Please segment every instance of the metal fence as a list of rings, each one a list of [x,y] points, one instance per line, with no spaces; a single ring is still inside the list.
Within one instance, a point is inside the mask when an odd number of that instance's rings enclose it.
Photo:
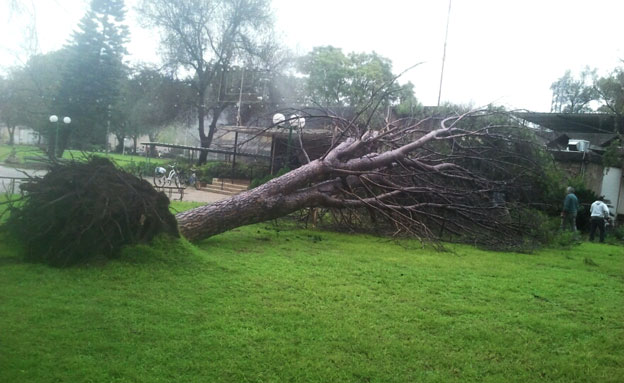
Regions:
[[[24,181],[29,179],[26,177],[16,177],[0,176],[0,193],[5,194],[21,194],[23,193],[19,186]]]

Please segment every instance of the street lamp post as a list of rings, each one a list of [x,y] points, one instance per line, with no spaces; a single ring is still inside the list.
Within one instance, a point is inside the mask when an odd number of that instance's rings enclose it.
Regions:
[[[287,160],[287,166],[291,165],[290,164],[291,148],[292,134],[293,124],[292,121],[289,125],[289,132],[287,144],[287,156],[286,154]]]
[[[110,103],[107,107],[107,125],[106,130],[105,147],[106,153],[108,157],[109,151],[109,136],[110,128],[111,110],[111,106]]]
[[[289,131],[287,151],[287,156],[288,166],[290,163],[290,158],[292,142],[292,131],[294,127],[299,127],[297,128],[302,129],[305,125],[305,118],[296,115],[292,115],[289,120]]]
[[[56,159],[57,156],[58,149],[58,135],[59,125],[58,121],[59,121],[58,117],[56,115],[52,115],[49,117],[49,121],[54,124],[55,124],[56,128],[55,134],[54,151],[53,155]],[[63,123],[67,124],[67,125],[71,123],[71,118],[66,116],[62,119]]]
[[[291,115],[287,122],[286,120],[284,115],[280,113],[276,113],[273,117],[273,125],[280,127],[283,127],[284,123],[286,122],[288,123],[289,132],[287,146],[286,162],[286,166],[289,166],[290,162],[291,147],[292,139],[292,131],[294,127],[301,129],[305,126],[305,118],[297,115]]]

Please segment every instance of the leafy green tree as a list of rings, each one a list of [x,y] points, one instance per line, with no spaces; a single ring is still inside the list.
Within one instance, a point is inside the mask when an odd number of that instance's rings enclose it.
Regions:
[[[621,117],[624,116],[624,69],[618,68],[608,76],[600,78],[596,82],[596,90],[600,100],[603,104],[600,109],[601,111],[615,114]]]
[[[613,166],[617,164],[621,164],[624,160],[620,154],[621,142],[624,142],[624,69],[618,68],[608,76],[598,79],[595,83],[595,88],[600,100],[602,104],[599,111],[616,115],[616,124],[613,132],[618,134],[618,139],[611,144],[603,157],[604,166]]]
[[[562,113],[583,113],[592,111],[590,104],[592,101],[596,100],[597,96],[593,83],[596,77],[596,69],[592,70],[585,68],[576,79],[568,69],[563,76],[551,84],[552,95],[551,112]]]
[[[385,94],[378,96],[376,94],[379,90],[393,81],[395,77],[392,72],[392,61],[373,52],[371,53],[350,53],[349,58],[350,72],[349,87],[346,96],[349,105],[359,108],[371,102],[371,100],[376,100],[383,96],[383,106],[387,106],[392,101],[396,100],[397,92],[399,88],[397,84],[393,84],[388,89],[384,89]]]
[[[404,117],[411,117],[419,114],[422,112],[423,108],[422,104],[416,99],[414,92],[414,86],[410,81],[408,83],[401,85],[398,93],[395,110],[399,116]]]
[[[324,107],[336,106],[341,107],[353,107],[356,111],[373,110],[385,111],[387,106],[404,104],[401,108],[403,112],[408,113],[419,106],[413,94],[413,84],[409,83],[402,86],[395,81],[396,77],[392,72],[392,64],[390,60],[374,52],[370,53],[352,53],[345,55],[340,48],[329,46],[315,48],[299,61],[299,70],[306,75],[306,89],[308,96],[308,101]],[[366,119],[370,115],[365,113]]]
[[[8,142],[9,146],[14,144],[14,133],[17,126],[22,118],[20,104],[20,91],[19,86],[13,78],[6,78],[0,77],[0,121],[4,124],[7,129],[9,138]]]
[[[266,40],[265,36],[270,33],[272,26],[272,17],[270,7],[270,0],[179,0],[174,2],[166,0],[142,0],[138,9],[146,25],[160,29],[164,62],[174,70],[183,69],[192,73],[190,80],[195,92],[195,106],[197,113],[199,135],[202,147],[210,147],[215,132],[218,119],[227,106],[236,100],[235,96],[226,94],[226,85],[229,71],[237,66],[244,67],[246,56],[258,54]],[[207,154],[203,151],[198,162],[205,163]],[[205,121],[209,116],[210,122],[208,132],[205,128]]]
[[[91,0],[89,9],[79,24],[78,30],[74,32],[67,48],[68,59],[63,72],[56,104],[59,114],[70,116],[72,120],[71,126],[63,126],[59,147],[62,151],[69,143],[72,136],[73,145],[79,148],[85,148],[95,145],[101,146],[106,145],[106,133],[109,120],[115,112],[112,108],[119,95],[120,84],[127,74],[123,59],[127,53],[125,46],[129,35],[127,27],[124,23],[125,11],[123,0]]]
[[[330,46],[316,47],[309,53],[300,59],[299,70],[307,76],[306,89],[309,100],[324,107],[331,106],[345,106],[348,102],[346,94],[348,93],[349,81],[352,77],[350,61],[340,48]]]
[[[0,100],[0,117],[9,129],[10,140],[17,125],[27,126],[38,132],[42,136],[47,137],[49,144],[53,145],[54,135],[50,134],[53,130],[47,118],[52,114],[57,114],[53,106],[60,79],[60,72],[65,62],[65,52],[61,50],[42,55],[32,56],[24,66],[12,68],[6,78],[1,81]]]
[[[140,67],[133,70],[127,79],[123,81],[118,101],[114,108],[118,112],[112,119],[112,132],[117,136],[119,144],[117,150],[121,152],[121,144],[127,136],[134,140],[134,150],[136,151],[138,137],[142,135],[148,135],[151,141],[156,141],[156,134],[168,124],[189,114],[192,106],[192,96],[190,88],[187,83],[165,75],[156,69],[147,67]]]

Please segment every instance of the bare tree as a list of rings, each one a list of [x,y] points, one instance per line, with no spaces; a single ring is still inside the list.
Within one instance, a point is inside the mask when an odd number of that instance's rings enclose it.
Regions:
[[[244,55],[255,51],[262,35],[270,31],[271,23],[270,0],[142,0],[137,10],[144,17],[147,25],[160,29],[165,63],[173,69],[183,68],[192,72],[192,83],[196,92],[196,104],[199,134],[202,147],[209,147],[212,141],[218,118],[229,103],[223,101],[224,89],[218,85],[223,84],[228,69],[241,62]],[[207,132],[205,128],[205,120],[208,116],[212,118]],[[200,163],[205,162],[207,152],[202,152]]]
[[[524,138],[527,132],[492,120],[486,124],[479,122],[488,112],[476,111],[466,114],[440,119],[387,123],[382,129],[372,130],[338,118],[333,119],[334,128],[340,133],[325,155],[261,186],[225,200],[177,214],[178,225],[182,234],[190,240],[202,239],[240,226],[274,219],[307,207],[322,207],[338,209],[365,209],[395,226],[397,232],[408,232],[423,238],[437,237],[442,230],[451,235],[466,235],[494,241],[522,235],[523,228],[509,213],[507,201],[527,201],[522,192],[530,193],[531,181],[540,170],[535,151],[536,147]]]
[[[19,51],[12,52],[18,62],[25,63],[33,56],[39,53],[39,43],[37,27],[37,13],[34,1],[20,0],[7,0],[7,6],[8,10],[5,22],[20,22],[22,40],[20,44]]]

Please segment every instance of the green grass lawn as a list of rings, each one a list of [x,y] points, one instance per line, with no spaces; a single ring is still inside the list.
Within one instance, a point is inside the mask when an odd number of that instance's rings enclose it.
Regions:
[[[39,157],[44,158],[45,154],[42,150],[35,146],[19,145],[10,146],[5,144],[0,144],[0,164],[3,163],[10,154],[13,148],[16,148],[16,155],[22,164],[30,158],[35,158]],[[107,156],[120,165],[123,166],[131,162],[144,162],[148,160],[145,156],[132,155],[128,154],[124,155],[115,153],[111,153],[107,154],[103,152],[83,152],[76,150],[66,150],[63,154],[63,158],[68,159],[77,158],[81,158],[84,153],[102,156]],[[162,164],[173,160],[170,159],[155,158],[150,158],[149,161],[154,164]]]
[[[25,158],[32,157],[42,157],[44,154],[40,149],[35,146],[23,145],[17,145],[11,146],[4,144],[0,144],[0,166],[8,158],[14,147],[17,155],[16,156],[21,163],[25,163]]]
[[[147,162],[148,158],[144,156],[126,154],[124,155],[116,153],[92,152],[87,152],[85,153],[100,156],[104,156],[109,158],[115,162],[119,165],[123,166],[131,162]],[[74,150],[66,150],[63,154],[63,158],[69,159],[72,158],[80,158],[83,154],[83,152]],[[150,157],[149,161],[154,164],[162,164],[173,161],[172,159]]]
[[[259,224],[227,232],[194,245],[161,237],[152,245],[127,248],[119,261],[60,270],[18,260],[15,246],[0,238],[0,382],[607,382],[624,382],[624,247],[586,243],[568,250],[546,250],[533,254],[485,252],[468,246],[451,245],[448,252],[435,252],[412,241],[397,242],[382,238],[298,229],[290,225]]]

